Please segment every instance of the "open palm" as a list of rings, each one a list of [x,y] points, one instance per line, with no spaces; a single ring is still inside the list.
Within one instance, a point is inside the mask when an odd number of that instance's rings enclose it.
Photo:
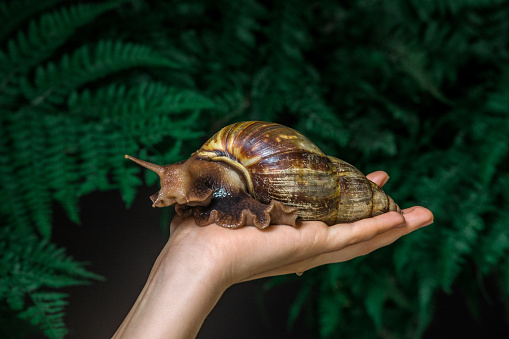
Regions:
[[[215,265],[221,278],[229,285],[244,281],[270,276],[292,273],[299,273],[323,264],[345,261],[371,252],[393,242],[402,236],[430,223],[433,219],[432,212],[422,207],[413,207],[403,210],[403,214],[392,212],[351,223],[328,226],[322,222],[314,221],[306,221],[296,228],[284,225],[274,225],[262,230],[252,227],[245,227],[233,230],[215,225],[197,227],[192,219],[183,220],[176,218],[171,225],[171,236],[189,256],[207,257],[211,265]],[[388,180],[386,172],[379,171],[368,175],[369,179],[381,186]]]

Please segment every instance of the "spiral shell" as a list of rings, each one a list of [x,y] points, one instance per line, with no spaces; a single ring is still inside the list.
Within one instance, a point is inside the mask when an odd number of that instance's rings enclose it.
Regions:
[[[264,203],[276,200],[299,210],[299,217],[303,220],[321,220],[330,225],[339,222],[356,220],[372,215],[372,185],[362,174],[352,166],[336,158],[327,157],[314,143],[296,130],[275,123],[259,122],[242,122],[225,127],[208,140],[197,153],[198,157],[215,161],[224,161],[241,172],[247,184],[251,196]],[[387,198],[386,208],[388,210],[390,203]],[[345,204],[347,197],[350,203]],[[356,201],[352,204],[352,199]]]

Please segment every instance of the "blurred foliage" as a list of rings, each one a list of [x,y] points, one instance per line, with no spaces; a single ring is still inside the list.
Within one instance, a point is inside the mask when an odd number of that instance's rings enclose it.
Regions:
[[[419,338],[432,320],[437,292],[456,289],[475,290],[487,276],[498,280],[501,294],[509,298],[509,222],[507,218],[509,178],[509,2],[500,0],[399,0],[313,1],[197,0],[181,1],[119,0],[115,1],[13,0],[0,2],[0,214],[0,313],[10,326],[0,326],[8,334],[37,329],[50,338],[62,338],[67,331],[62,321],[66,296],[57,289],[100,279],[51,242],[52,210],[58,202],[67,211],[70,222],[79,223],[79,201],[82,196],[96,190],[119,189],[128,207],[136,193],[141,170],[122,159],[126,152],[156,163],[171,163],[185,158],[209,136],[226,124],[242,120],[276,121],[294,127],[315,141],[326,153],[342,158],[366,172],[384,168],[392,178],[386,189],[401,206],[423,205],[433,210],[437,226],[426,228],[368,256],[306,272],[303,289],[289,313],[289,325],[304,311],[321,338]],[[146,184],[154,184],[156,177],[147,173]]]

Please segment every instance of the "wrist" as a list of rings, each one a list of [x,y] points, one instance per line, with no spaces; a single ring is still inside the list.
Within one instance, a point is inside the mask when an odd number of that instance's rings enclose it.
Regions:
[[[179,289],[190,292],[191,296],[196,295],[215,297],[219,298],[229,286],[226,280],[216,264],[213,259],[193,256],[185,252],[175,251],[170,247],[161,259],[161,262],[154,275],[157,283],[161,285],[162,293],[169,293],[171,285],[178,285]]]
[[[158,268],[158,273],[161,279],[169,279],[180,276],[188,280],[196,281],[197,285],[205,287],[210,291],[214,291],[222,294],[226,289],[232,285],[231,278],[226,274],[229,270],[224,266],[228,261],[221,258],[221,251],[217,251],[210,244],[208,240],[200,236],[194,236],[194,234],[173,234],[160,256],[161,264]]]
[[[181,246],[175,238],[170,240],[161,253],[155,264],[144,288],[127,318],[117,332],[114,338],[192,338],[196,336],[203,322],[228,286],[218,273],[216,267],[209,259],[198,252],[194,253],[189,251],[189,247]]]

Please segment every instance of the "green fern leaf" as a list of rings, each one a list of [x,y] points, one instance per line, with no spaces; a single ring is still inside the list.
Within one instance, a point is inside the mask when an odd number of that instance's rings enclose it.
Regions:
[[[442,249],[443,276],[441,283],[445,291],[449,291],[455,279],[461,271],[466,256],[472,252],[473,245],[476,243],[479,232],[484,228],[484,223],[482,218],[474,212],[464,212],[463,217],[459,217],[454,220],[456,230],[454,233],[446,234],[446,240]]]
[[[15,190],[11,192],[9,196],[22,194],[30,203],[26,205],[33,222],[41,235],[45,238],[49,238],[51,234],[51,192],[45,184],[45,174],[44,165],[46,160],[43,155],[47,147],[46,140],[46,132],[40,126],[34,112],[29,110],[20,110],[17,114],[13,116],[7,129],[7,135],[13,143],[13,150],[15,150],[15,156],[10,166],[14,167],[15,178],[13,178],[17,184],[17,187],[11,187]]]
[[[63,312],[64,307],[67,303],[64,299],[68,295],[64,293],[52,292],[36,292],[32,293],[28,293],[34,305],[19,314],[20,318],[29,320],[31,324],[42,328],[45,335],[49,338],[54,339],[63,338],[67,333],[63,320],[64,313]]]
[[[36,106],[48,100],[54,104],[62,103],[68,94],[82,85],[121,70],[139,66],[178,68],[177,64],[159,55],[146,46],[130,43],[125,43],[117,41],[102,41],[91,47],[86,45],[78,49],[71,55],[64,55],[58,64],[50,63],[45,67],[37,67],[35,74],[35,81],[33,86],[25,80],[21,83],[23,92],[32,105]]]
[[[24,209],[19,206],[25,206],[25,198],[20,192],[17,169],[16,163],[20,160],[16,159],[15,154],[12,150],[10,139],[6,137],[10,133],[6,125],[2,123],[0,126],[0,150],[0,176],[1,180],[0,191],[0,197],[8,197],[8,199],[3,199],[0,205],[0,214],[6,216],[4,222],[7,224],[17,224],[26,225],[31,223],[30,214]],[[7,116],[12,116],[12,112],[8,112]]]
[[[326,296],[327,295],[321,295],[319,302],[319,317],[320,325],[319,329],[321,338],[330,338],[333,333],[335,333],[340,325],[342,315],[341,310],[344,305],[347,301],[347,297],[343,292],[339,292],[334,294]]]
[[[0,21],[2,24],[0,27],[0,41],[4,40],[6,36],[12,33],[13,30],[36,13],[39,13],[46,9],[66,0],[48,0],[44,1],[30,0],[15,0],[17,1],[3,2],[0,3]]]
[[[8,47],[7,52],[0,51],[0,74],[2,79],[0,82],[0,90],[6,86],[9,81],[17,80],[13,77],[17,74],[23,74],[29,71],[33,67],[49,57],[60,46],[72,36],[76,29],[92,21],[103,13],[118,6],[121,1],[115,1],[102,4],[81,4],[62,9],[46,14],[42,15],[38,21],[32,20],[29,24],[27,32],[19,31],[16,38],[9,40],[7,44]]]
[[[44,153],[44,159],[51,159],[45,163],[46,178],[47,186],[51,188],[54,197],[63,207],[67,213],[68,217],[75,223],[79,223],[78,198],[79,196],[73,188],[79,180],[79,166],[76,161],[76,153],[78,145],[81,141],[79,128],[69,119],[65,117],[48,114],[41,122],[45,130],[51,131],[51,135],[48,139],[47,147]]]
[[[82,115],[97,119],[104,118],[111,122],[117,123],[135,116],[145,118],[157,115],[173,115],[183,113],[187,111],[209,109],[216,108],[213,102],[198,92],[180,88],[170,87],[161,83],[154,82],[154,83],[143,84],[129,88],[116,84],[112,84],[93,92],[86,90],[81,93],[74,92],[70,95],[67,103],[73,115]]]
[[[382,283],[378,283],[380,284],[372,285],[368,291],[364,300],[365,306],[368,313],[372,319],[375,324],[376,329],[379,330],[382,328],[383,307],[387,297],[387,286]]]
[[[436,279],[434,277],[426,276],[427,277],[421,276],[419,281],[418,290],[419,296],[418,294],[419,302],[418,319],[419,321],[415,336],[416,338],[420,338],[432,319],[433,297],[437,290],[438,286]],[[430,268],[426,268],[422,267],[423,271]]]
[[[126,204],[126,206],[130,206],[134,200],[137,191],[136,187],[142,183],[137,174],[139,171],[139,169],[129,166],[126,164],[115,167],[113,171],[115,181],[117,182],[119,189]]]
[[[509,232],[507,226],[507,216],[503,215],[499,215],[497,219],[493,223],[488,234],[482,239],[478,261],[480,269],[485,275],[498,266],[505,256],[506,257],[509,250]]]
[[[0,227],[0,298],[7,301],[11,309],[18,312],[20,318],[28,320],[34,325],[42,329],[48,338],[61,338],[66,332],[63,322],[63,308],[66,303],[64,298],[67,294],[44,291],[45,288],[58,288],[86,283],[88,279],[100,279],[102,278],[87,271],[82,264],[76,262],[65,254],[65,250],[47,241],[42,241],[30,231],[30,225],[16,224],[8,224]]]
[[[491,112],[497,113],[503,117],[508,115],[509,109],[509,67],[503,67],[502,74],[498,88],[498,90],[493,93],[490,93],[488,98],[487,105],[487,109]]]
[[[313,291],[313,285],[309,283],[304,285],[302,289],[300,289],[299,293],[294,301],[291,306],[287,321],[287,327],[288,329],[292,328],[300,313],[303,308],[308,301],[312,291]]]
[[[135,139],[145,147],[152,147],[168,137],[172,137],[178,140],[184,139],[189,140],[202,136],[203,132],[197,132],[190,128],[197,120],[203,110],[216,108],[215,104],[204,96],[193,91],[165,86],[155,83],[149,86],[145,84],[128,89],[123,86],[111,85],[93,92],[85,91],[80,94],[75,92],[69,97],[68,104],[73,115],[86,116],[100,123],[100,127],[113,131],[124,132],[118,137],[122,139],[131,138],[131,146],[126,145],[122,154],[130,151],[127,147],[132,147],[132,143]],[[127,143],[127,141],[122,141],[115,144]],[[121,152],[121,148],[116,148]]]

